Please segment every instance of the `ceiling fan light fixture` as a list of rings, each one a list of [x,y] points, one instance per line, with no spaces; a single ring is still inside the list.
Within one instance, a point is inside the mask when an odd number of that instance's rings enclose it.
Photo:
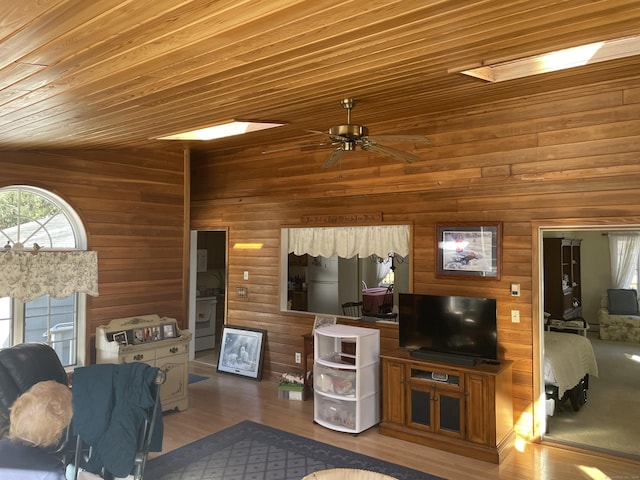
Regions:
[[[356,142],[352,141],[345,141],[347,142],[342,142],[341,149],[346,152],[351,152],[356,150]]]
[[[203,141],[217,139],[242,134],[283,126],[285,123],[231,120],[224,123],[195,130],[157,137],[158,140],[164,140]]]
[[[350,124],[346,124],[344,125],[338,125],[334,126],[329,129],[329,135],[331,139],[337,142],[345,141],[345,139],[352,140],[358,140],[368,135],[368,128],[360,125]]]

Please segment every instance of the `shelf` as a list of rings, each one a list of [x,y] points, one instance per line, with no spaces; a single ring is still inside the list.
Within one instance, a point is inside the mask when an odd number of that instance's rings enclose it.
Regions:
[[[332,353],[318,358],[318,362],[330,366],[340,367],[349,366],[355,366],[356,360],[356,355],[344,354],[337,352]]]
[[[581,315],[581,308],[572,306],[574,299],[581,303],[580,252],[582,240],[578,239],[555,237],[548,237],[543,239],[544,275],[544,311],[553,317],[561,319],[568,320]]]
[[[439,371],[428,371],[414,370],[412,367],[410,375],[410,378],[419,381],[427,382],[436,384],[440,385],[459,386],[460,384],[460,376],[446,373]]]

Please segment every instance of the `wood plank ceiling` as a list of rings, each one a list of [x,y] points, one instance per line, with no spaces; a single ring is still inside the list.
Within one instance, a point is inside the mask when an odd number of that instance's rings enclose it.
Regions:
[[[38,149],[161,148],[167,144],[150,139],[161,135],[206,126],[235,118],[285,121],[288,125],[274,130],[207,142],[207,149],[227,149],[249,144],[263,146],[320,140],[305,129],[324,130],[337,123],[347,123],[339,102],[342,97],[355,97],[359,102],[352,119],[369,126],[402,118],[435,113],[453,108],[468,109],[479,102],[496,101],[563,87],[639,75],[640,59],[636,57],[491,85],[447,71],[488,62],[510,60],[590,42],[640,34],[640,2],[636,0],[504,0],[307,1],[303,0],[4,0],[0,4],[0,150]]]

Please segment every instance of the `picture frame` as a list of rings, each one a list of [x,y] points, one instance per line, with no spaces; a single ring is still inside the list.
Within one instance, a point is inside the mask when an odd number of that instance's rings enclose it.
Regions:
[[[165,323],[163,324],[162,325],[162,335],[163,339],[175,338],[177,335],[176,329],[176,325],[173,323]]]
[[[139,328],[137,329],[133,329],[133,344],[140,344],[145,342],[145,332],[143,328]]]
[[[500,222],[484,223],[449,224],[436,224],[436,240],[437,244],[436,253],[435,275],[439,278],[449,278],[453,277],[492,280],[499,280],[501,276],[501,244],[502,226]]]
[[[162,334],[162,330],[160,325],[156,325],[151,327],[150,326],[151,336],[151,341],[158,341],[163,339]]]
[[[312,332],[315,332],[316,328],[321,328],[328,325],[335,325],[337,322],[337,317],[329,315],[317,315],[316,314]]]
[[[243,327],[225,325],[222,329],[222,336],[217,371],[247,377],[256,380],[260,380],[262,375],[266,334],[266,330]]]
[[[114,341],[121,345],[128,345],[127,333],[126,331],[122,331],[120,332],[114,332],[113,335],[113,341]]]

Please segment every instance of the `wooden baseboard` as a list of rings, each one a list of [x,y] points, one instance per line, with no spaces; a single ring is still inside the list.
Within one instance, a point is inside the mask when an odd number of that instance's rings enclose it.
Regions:
[[[382,422],[379,427],[379,431],[381,434],[442,450],[479,460],[497,464],[500,464],[509,454],[513,450],[515,442],[515,433],[513,429],[495,446],[480,445],[460,439],[452,438],[441,435],[428,432],[417,432],[413,429],[399,425]]]

